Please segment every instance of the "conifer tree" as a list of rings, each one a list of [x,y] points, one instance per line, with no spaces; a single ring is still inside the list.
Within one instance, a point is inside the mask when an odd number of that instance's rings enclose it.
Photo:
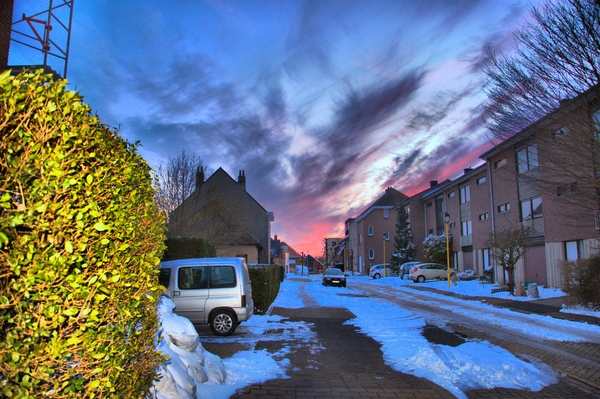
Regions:
[[[393,270],[397,270],[403,264],[414,260],[415,252],[415,246],[412,242],[412,235],[409,228],[408,213],[404,207],[398,207],[397,210],[396,231],[394,249],[390,262]]]

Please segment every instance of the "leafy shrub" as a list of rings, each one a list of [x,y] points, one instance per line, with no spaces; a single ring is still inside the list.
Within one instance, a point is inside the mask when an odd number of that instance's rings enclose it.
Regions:
[[[563,285],[563,291],[570,295],[578,303],[582,305],[593,309],[600,310],[600,254],[587,259],[580,259],[574,262],[563,261],[563,274],[564,278]]]
[[[79,94],[65,89],[66,81],[53,81],[51,76],[40,72],[26,72],[12,78],[7,71],[0,76],[0,397],[52,397],[56,398],[103,397],[146,397],[161,359],[154,349],[157,324],[156,304],[160,291],[156,275],[156,266],[164,248],[164,219],[154,203],[149,166],[136,151],[136,146],[126,142],[94,116]]]
[[[198,237],[176,237],[174,238],[167,238],[165,243],[166,245],[166,249],[162,260],[184,259],[197,258],[216,257],[216,249],[208,240]]]

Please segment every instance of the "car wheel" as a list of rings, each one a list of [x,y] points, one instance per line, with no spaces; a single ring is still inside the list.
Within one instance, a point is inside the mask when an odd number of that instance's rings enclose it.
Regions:
[[[373,278],[376,279],[382,278],[381,277],[381,275],[379,273],[375,273],[377,274],[374,274]]]
[[[346,287],[346,283],[345,283],[341,286]]]
[[[214,314],[210,322],[210,327],[214,334],[220,336],[227,336],[232,334],[235,330],[237,326],[237,320],[234,314],[227,310],[217,310]]]
[[[417,281],[418,282],[422,283],[425,282],[426,278],[423,276],[418,276]]]

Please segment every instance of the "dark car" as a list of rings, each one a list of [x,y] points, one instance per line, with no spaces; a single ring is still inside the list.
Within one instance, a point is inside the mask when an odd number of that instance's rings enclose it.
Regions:
[[[323,273],[322,280],[322,285],[327,286],[327,285],[338,286],[346,287],[346,277],[339,268],[329,268]]]

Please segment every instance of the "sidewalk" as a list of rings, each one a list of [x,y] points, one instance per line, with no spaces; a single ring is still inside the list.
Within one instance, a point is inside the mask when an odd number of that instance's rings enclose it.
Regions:
[[[410,286],[411,289],[434,292],[443,295],[459,298],[463,300],[478,301],[502,308],[507,308],[512,310],[530,314],[536,314],[550,316],[556,318],[573,321],[586,323],[596,325],[600,325],[600,318],[590,316],[564,312],[561,312],[562,306],[569,299],[566,297],[559,297],[544,299],[540,299],[528,301],[517,301],[503,298],[485,297],[477,297],[461,295],[446,291],[427,287],[415,286]]]

